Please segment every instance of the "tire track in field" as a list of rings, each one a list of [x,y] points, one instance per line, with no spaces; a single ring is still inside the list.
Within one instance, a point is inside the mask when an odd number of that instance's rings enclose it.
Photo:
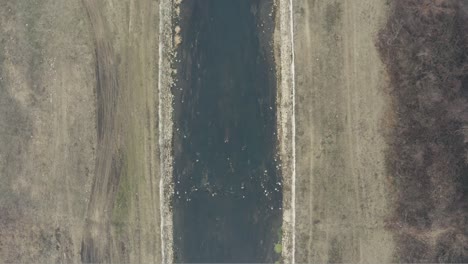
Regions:
[[[119,86],[117,72],[117,67],[115,61],[115,55],[108,32],[108,27],[107,23],[103,18],[99,1],[83,0],[94,33],[96,64],[96,72],[97,84],[96,88],[97,120],[97,129],[98,133],[96,154],[95,175],[88,207],[87,216],[83,237],[81,251],[81,260],[86,263],[93,262],[102,262],[109,261],[110,257],[110,219],[116,192],[118,188],[120,175],[121,163],[119,136],[118,126],[116,125],[117,119],[117,104],[119,92]]]

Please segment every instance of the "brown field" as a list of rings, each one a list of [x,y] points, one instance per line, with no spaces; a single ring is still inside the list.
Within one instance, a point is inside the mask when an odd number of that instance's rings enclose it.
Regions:
[[[0,120],[0,187],[0,262],[5,263],[67,263],[108,261],[115,262],[161,262],[159,195],[159,150],[157,138],[158,119],[157,110],[159,3],[154,1],[103,2],[86,0],[48,1],[5,1],[0,2],[1,27],[0,76],[1,89]]]
[[[300,262],[364,262],[377,263],[400,262],[468,262],[466,244],[466,180],[467,174],[466,129],[468,103],[467,98],[467,4],[461,1],[301,1],[295,5],[296,103],[297,178],[296,183],[296,260]]]
[[[385,1],[366,0],[352,1],[338,1],[294,1],[296,87],[296,239],[295,258],[298,263],[337,263],[341,262],[356,263],[388,263],[393,261],[392,256],[395,245],[391,232],[385,228],[385,220],[390,208],[391,191],[385,167],[385,125],[383,120],[391,98],[383,91],[387,84],[385,70],[375,45],[378,31],[384,24],[389,8]]]
[[[468,2],[461,0],[292,0],[294,46],[290,41],[289,0],[277,0],[277,22],[274,40],[278,77],[278,135],[284,182],[283,253],[284,262],[315,263],[468,262],[467,210],[468,138]],[[172,166],[171,71],[172,48],[184,40],[177,35],[171,16],[177,13],[179,0],[147,0],[119,1],[72,0],[54,1],[0,0],[0,263],[78,263],[82,262],[159,263],[172,260],[172,218],[168,201],[172,191],[170,184]]]

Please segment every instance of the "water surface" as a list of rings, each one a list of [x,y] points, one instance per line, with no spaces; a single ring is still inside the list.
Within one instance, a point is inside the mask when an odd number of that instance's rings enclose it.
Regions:
[[[272,1],[231,0],[184,1],[181,8],[182,18],[181,24],[183,41],[178,51],[177,76],[178,82],[174,90],[176,104],[174,138],[175,157],[174,172],[175,191],[174,204],[174,249],[177,262],[272,262],[280,256],[273,251],[274,243],[278,242],[278,232],[281,222],[281,182],[276,159],[276,111],[275,107],[276,93],[276,81],[272,58],[271,33],[273,24]]]

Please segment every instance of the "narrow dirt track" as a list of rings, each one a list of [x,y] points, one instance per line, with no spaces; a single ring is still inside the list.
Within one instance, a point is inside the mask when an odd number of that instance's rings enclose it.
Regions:
[[[100,1],[84,0],[83,2],[87,10],[92,27],[94,32],[96,57],[96,70],[97,86],[96,90],[97,98],[97,127],[98,133],[96,155],[95,176],[88,207],[88,211],[82,245],[81,257],[83,262],[101,262],[110,259],[110,250],[109,246],[110,236],[110,220],[116,193],[119,184],[120,172],[122,164],[122,158],[119,153],[120,146],[118,137],[119,133],[118,127],[116,123],[119,88],[117,73],[117,68],[115,64],[115,55],[112,44],[108,35],[109,31],[107,23],[103,18],[101,11]]]
[[[144,0],[118,3],[84,0],[94,33],[96,53],[97,99],[97,116],[98,136],[95,180],[88,209],[88,215],[82,247],[82,261],[89,262],[109,261],[116,262],[161,262],[162,256],[161,248],[160,177],[160,162],[158,140],[158,78],[159,2]]]
[[[389,199],[384,163],[384,145],[381,120],[385,111],[386,99],[383,89],[386,84],[386,77],[374,43],[379,29],[385,21],[387,7],[384,0],[334,1],[323,1],[303,0],[294,2],[294,9],[296,69],[296,165],[297,169],[296,192],[296,263],[348,262],[355,263],[385,263],[392,262],[393,243],[391,234],[385,229],[385,217],[388,213]]]

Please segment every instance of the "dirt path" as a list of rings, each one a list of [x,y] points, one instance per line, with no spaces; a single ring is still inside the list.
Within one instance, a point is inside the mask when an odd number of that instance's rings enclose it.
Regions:
[[[117,125],[117,106],[120,89],[116,61],[116,57],[110,37],[109,27],[103,18],[101,2],[84,0],[84,3],[94,32],[96,60],[96,71],[97,85],[96,89],[97,101],[97,128],[98,132],[94,182],[92,187],[82,245],[81,258],[83,262],[102,262],[110,258],[110,250],[109,245],[110,239],[110,221],[116,193],[119,183],[122,164],[122,158],[120,154],[120,143],[119,139],[120,131]]]
[[[296,79],[296,190],[295,261],[302,263],[345,262],[384,263],[392,262],[393,243],[391,235],[384,228],[384,220],[389,208],[386,177],[384,170],[384,145],[381,120],[385,110],[386,100],[383,90],[386,84],[384,70],[375,47],[376,34],[385,21],[387,7],[384,1],[363,0],[355,1],[321,1],[305,0],[294,2],[294,28]]]
[[[123,3],[84,1],[90,13],[91,23],[95,32],[98,72],[98,106],[102,107],[102,114],[98,111],[98,129],[105,125],[99,138],[102,144],[102,152],[96,161],[96,180],[88,210],[90,226],[100,230],[93,233],[92,228],[84,228],[91,231],[91,237],[96,238],[89,241],[83,240],[83,260],[89,261],[110,260],[114,262],[160,262],[162,257],[161,250],[161,242],[159,190],[160,171],[159,158],[157,110],[158,98],[157,88],[158,80],[158,8],[159,3],[145,0]],[[103,91],[102,101],[99,101],[99,88]],[[88,246],[94,247],[89,254],[86,253]],[[99,245],[93,245],[96,239],[101,239]]]

